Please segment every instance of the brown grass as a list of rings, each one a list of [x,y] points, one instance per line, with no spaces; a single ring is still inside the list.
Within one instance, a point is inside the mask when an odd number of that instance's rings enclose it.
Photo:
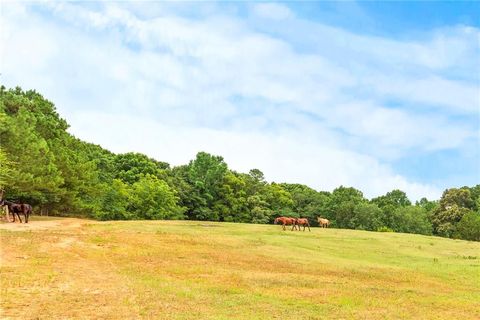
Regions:
[[[29,225],[0,224],[1,245],[1,317],[7,319],[307,319],[480,319],[480,243],[411,235],[314,228],[311,232],[284,232],[277,226],[175,221],[96,222],[76,219],[59,219],[40,221],[35,216]]]

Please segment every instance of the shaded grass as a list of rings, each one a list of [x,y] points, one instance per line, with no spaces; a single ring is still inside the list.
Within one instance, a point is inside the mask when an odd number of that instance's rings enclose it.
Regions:
[[[74,229],[65,230],[59,229],[18,232],[1,231],[2,249],[2,316],[19,319],[82,318],[116,319],[120,316],[130,319],[309,319],[476,319],[480,318],[480,243],[414,235],[314,228],[311,232],[285,232],[274,226],[186,221],[131,221],[93,223]],[[25,297],[23,305],[18,306],[18,295]]]

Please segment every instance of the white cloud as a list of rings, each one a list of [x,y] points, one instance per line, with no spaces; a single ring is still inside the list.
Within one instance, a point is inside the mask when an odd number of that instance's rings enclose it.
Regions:
[[[63,3],[49,6],[58,21],[52,21],[35,12],[8,4],[2,14],[2,81],[7,85],[34,88],[55,102],[60,112],[72,125],[72,133],[117,152],[138,151],[174,164],[187,163],[200,149],[222,155],[233,168],[244,171],[258,166],[271,180],[305,183],[317,188],[330,190],[341,184],[357,186],[369,196],[376,196],[396,188],[404,189],[413,199],[423,196],[440,197],[440,187],[418,183],[397,174],[388,166],[388,161],[437,150],[461,148],[476,135],[477,128],[469,121],[451,121],[450,114],[461,116],[478,114],[478,84],[463,77],[465,66],[458,61],[467,61],[478,52],[469,41],[478,36],[478,30],[466,28],[442,33],[436,32],[425,42],[399,41],[362,35],[296,18],[286,6],[269,3],[255,4],[252,10],[258,18],[287,19],[310,46],[301,53],[289,39],[272,36],[255,28],[236,16],[222,14],[211,8],[203,18],[187,18],[162,8],[148,19],[143,19],[116,3],[106,3],[104,9],[95,11],[77,4]],[[407,108],[388,108],[383,102],[390,97],[401,101]],[[457,67],[461,81],[445,76],[445,72]],[[312,30],[315,39],[310,39],[305,24]]]
[[[294,16],[293,12],[286,6],[276,3],[258,3],[253,6],[253,12],[257,15],[263,18],[273,19],[278,20],[284,20],[290,18]]]
[[[95,112],[80,112],[72,118],[72,133],[88,141],[110,146],[112,151],[120,153],[132,151],[140,152],[175,165],[186,164],[200,150],[223,156],[231,169],[247,173],[251,168],[257,168],[264,172],[268,180],[280,182],[303,183],[319,190],[332,190],[340,185],[353,186],[365,192],[366,196],[371,198],[397,188],[405,191],[411,199],[418,199],[425,196],[431,199],[438,198],[441,192],[438,188],[423,184],[415,183],[395,174],[387,167],[371,157],[342,149],[328,144],[319,146],[314,140],[305,140],[301,132],[287,131],[275,135],[261,132],[237,132],[212,129],[208,128],[171,126],[147,117],[140,117],[133,115],[111,114]]]

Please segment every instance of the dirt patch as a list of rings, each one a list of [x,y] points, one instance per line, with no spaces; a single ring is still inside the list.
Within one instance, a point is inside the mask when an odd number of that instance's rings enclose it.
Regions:
[[[60,218],[52,220],[29,221],[29,223],[9,222],[0,223],[0,230],[19,231],[41,230],[54,229],[66,229],[79,228],[87,224],[97,223],[94,221],[88,221],[80,219],[72,218]]]
[[[67,248],[71,246],[76,242],[76,239],[74,238],[66,238],[55,244],[61,248]]]

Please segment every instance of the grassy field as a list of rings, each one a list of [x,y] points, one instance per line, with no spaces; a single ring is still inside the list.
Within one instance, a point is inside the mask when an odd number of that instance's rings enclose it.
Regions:
[[[1,224],[1,319],[302,319],[480,319],[480,243],[415,235],[312,228],[312,232],[283,232],[279,226],[182,221],[93,222],[88,220],[66,219],[47,220],[34,217],[28,225]]]

